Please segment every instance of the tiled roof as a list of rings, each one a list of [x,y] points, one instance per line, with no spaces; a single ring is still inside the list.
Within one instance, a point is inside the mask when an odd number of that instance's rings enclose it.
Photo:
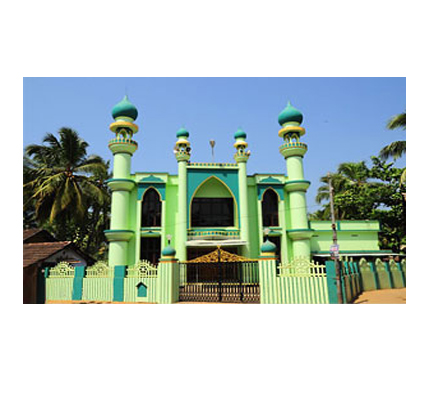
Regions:
[[[52,242],[58,241],[46,230],[37,228],[31,228],[33,229],[28,229],[23,231],[23,242],[25,243]]]
[[[42,229],[37,228],[33,228],[31,229],[27,229],[23,231],[23,239],[24,241],[30,237],[41,231]]]
[[[70,245],[72,243],[69,241],[61,241],[57,242],[49,242],[33,243],[23,244],[23,268],[27,267],[35,263],[43,260],[62,250]]]

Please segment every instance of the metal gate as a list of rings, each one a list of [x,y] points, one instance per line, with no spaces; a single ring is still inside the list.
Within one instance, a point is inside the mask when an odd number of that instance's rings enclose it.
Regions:
[[[180,301],[195,302],[212,302],[235,303],[260,303],[260,291],[258,280],[258,262],[250,260],[248,261],[221,261],[222,255],[224,259],[230,259],[225,255],[231,254],[219,249],[215,252],[211,253],[206,257],[213,260],[209,262],[203,262],[204,256],[191,262],[181,263],[180,268],[185,272],[180,287]],[[217,257],[211,257],[215,253]]]

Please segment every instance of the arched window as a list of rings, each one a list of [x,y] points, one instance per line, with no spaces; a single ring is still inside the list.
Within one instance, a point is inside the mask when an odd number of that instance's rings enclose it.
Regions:
[[[196,192],[191,204],[191,227],[230,227],[235,226],[234,213],[235,215],[234,209],[235,207],[233,198],[228,188],[219,180],[214,177],[212,177],[203,182]]]
[[[161,226],[161,203],[159,195],[157,191],[151,188],[152,189],[148,189],[144,195],[142,205],[142,227],[157,227]]]
[[[278,207],[278,197],[276,193],[271,189],[267,189],[263,196],[262,205],[262,219],[264,227],[275,226],[279,226]]]

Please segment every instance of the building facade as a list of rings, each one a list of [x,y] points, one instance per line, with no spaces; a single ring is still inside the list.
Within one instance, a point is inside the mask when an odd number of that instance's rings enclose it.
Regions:
[[[182,261],[191,260],[220,248],[248,259],[256,259],[260,256],[265,227],[271,242],[276,246],[277,256],[284,265],[298,258],[310,259],[320,256],[328,256],[332,240],[332,230],[330,221],[308,221],[306,195],[310,182],[305,178],[303,165],[308,146],[300,140],[306,132],[302,126],[303,115],[289,103],[277,118],[281,127],[278,133],[283,140],[279,150],[286,162],[287,174],[261,174],[247,175],[247,165],[250,155],[246,133],[239,129],[234,135],[234,163],[205,163],[191,161],[190,132],[182,128],[177,133],[174,151],[179,173],[131,172],[131,160],[137,153],[138,143],[133,139],[139,128],[135,122],[138,115],[137,109],[126,97],[112,109],[113,119],[109,129],[116,135],[109,142],[109,148],[114,155],[113,178],[107,182],[112,192],[111,223],[110,229],[105,232],[109,242],[109,267],[134,265],[140,260],[147,260],[154,264],[158,262],[164,249],[170,244],[176,251],[176,259]],[[380,254],[378,243],[379,222],[374,221],[338,221],[337,226],[341,254],[354,255],[367,255]]]

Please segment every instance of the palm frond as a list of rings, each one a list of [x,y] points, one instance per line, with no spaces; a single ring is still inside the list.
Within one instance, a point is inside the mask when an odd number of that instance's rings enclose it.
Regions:
[[[406,152],[406,141],[396,141],[386,146],[382,149],[381,150],[379,154],[380,158],[385,161],[389,158],[391,157],[395,160],[403,156]]]
[[[388,121],[387,126],[388,129],[393,130],[399,128],[403,129],[404,131],[406,128],[406,112],[404,112],[393,117]]]

